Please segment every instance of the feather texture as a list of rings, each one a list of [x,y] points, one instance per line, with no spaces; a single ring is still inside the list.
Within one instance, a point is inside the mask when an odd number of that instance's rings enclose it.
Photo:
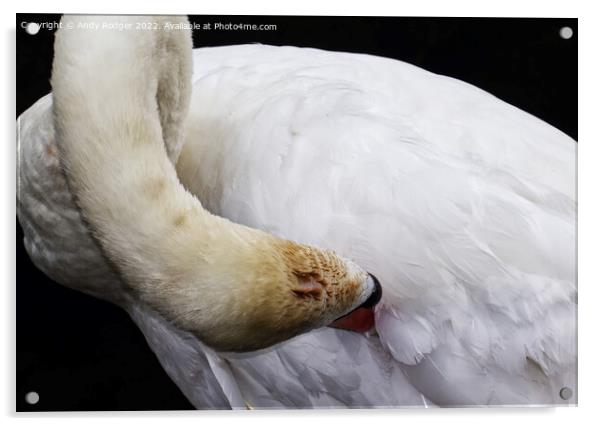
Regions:
[[[576,142],[538,119],[470,85],[393,60],[370,56],[285,47],[253,45],[195,49],[192,103],[186,127],[186,141],[178,159],[178,175],[186,187],[214,214],[297,241],[331,248],[378,275],[384,294],[376,316],[376,334],[366,335],[323,328],[264,351],[243,356],[215,353],[197,340],[176,329],[138,301],[119,301],[136,321],[168,373],[197,407],[289,407],[562,404],[576,402],[576,394],[566,402],[559,397],[561,387],[576,389],[575,164]],[[87,235],[49,152],[53,143],[49,96],[40,101],[20,118],[19,216],[25,232],[27,250],[40,268],[57,281],[97,295],[119,293],[120,285]]]

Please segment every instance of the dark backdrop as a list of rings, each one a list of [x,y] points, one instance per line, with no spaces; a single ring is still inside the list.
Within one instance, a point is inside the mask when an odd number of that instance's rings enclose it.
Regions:
[[[194,34],[194,47],[252,43],[305,46],[333,50],[366,53],[400,59],[434,72],[467,81],[544,120],[577,139],[577,19],[567,19],[315,17],[259,16],[191,16],[191,23],[221,23],[277,24],[276,31],[250,31],[202,30]],[[192,409],[191,405],[164,372],[139,331],[120,308],[58,285],[35,268],[23,248],[21,227],[17,224],[17,369],[16,398],[18,411],[59,410],[129,410]],[[42,29],[35,35],[28,35],[21,26],[21,22],[59,22],[60,15],[17,14],[17,116],[50,90],[49,80],[53,53],[53,31]],[[28,391],[36,391],[41,397],[36,405],[26,404],[24,397]],[[567,41],[559,36],[559,29],[565,26],[572,27],[573,37]]]

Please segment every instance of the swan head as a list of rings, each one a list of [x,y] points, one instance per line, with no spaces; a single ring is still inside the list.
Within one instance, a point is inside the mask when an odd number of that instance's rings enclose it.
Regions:
[[[381,289],[377,279],[351,261],[343,258],[331,251],[270,237],[256,241],[247,249],[218,258],[214,262],[222,264],[222,268],[213,268],[212,305],[198,314],[202,317],[203,327],[191,327],[198,338],[218,351],[233,352],[245,352],[263,349],[319,327],[330,326],[364,332],[373,327],[373,307],[380,301]],[[215,274],[215,270],[223,272]]]

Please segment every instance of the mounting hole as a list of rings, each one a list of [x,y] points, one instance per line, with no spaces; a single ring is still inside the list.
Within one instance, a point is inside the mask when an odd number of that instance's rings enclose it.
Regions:
[[[29,404],[34,405],[38,403],[40,398],[39,399],[39,395],[37,392],[31,391],[33,392],[28,392],[25,396],[25,401]]]
[[[33,35],[37,34],[38,33],[40,29],[40,25],[36,23],[32,22],[26,24],[25,30],[28,34]]]
[[[560,397],[564,400],[568,400],[572,397],[573,393],[572,389],[568,387],[562,387],[559,393]]]
[[[571,27],[565,26],[566,27],[562,27],[559,31],[560,37],[566,40],[570,39],[573,35],[573,31]]]

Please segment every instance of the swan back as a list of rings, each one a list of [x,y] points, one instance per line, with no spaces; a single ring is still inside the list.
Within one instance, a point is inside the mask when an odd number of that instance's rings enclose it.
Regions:
[[[575,217],[575,142],[556,129],[481,90],[460,81],[436,75],[401,62],[367,56],[303,49],[252,45],[197,50],[195,54],[195,83],[186,143],[177,168],[181,179],[214,213],[282,236],[335,249],[383,278],[384,300],[377,314],[377,328],[382,344],[401,365],[414,386],[435,403],[446,405],[566,403],[558,396],[561,387],[574,387],[576,346]]]

